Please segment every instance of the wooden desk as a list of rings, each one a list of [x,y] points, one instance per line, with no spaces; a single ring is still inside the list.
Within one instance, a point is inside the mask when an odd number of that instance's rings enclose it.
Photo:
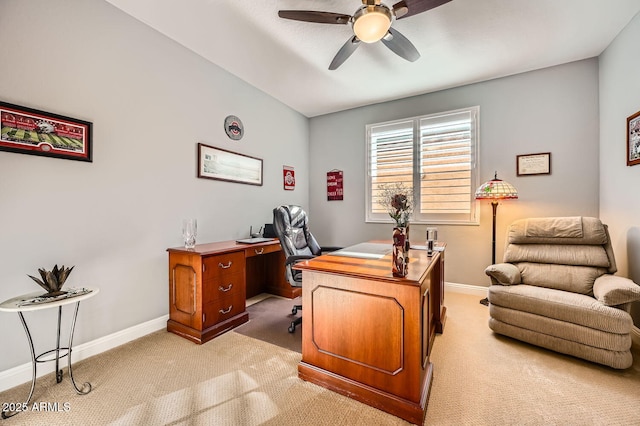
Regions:
[[[303,271],[303,299],[302,360],[298,367],[299,377],[390,413],[416,424],[423,424],[432,380],[433,368],[429,356],[436,332],[443,330],[446,311],[442,306],[443,296],[444,251],[435,252],[430,258],[424,250],[411,250],[408,274],[405,278],[392,277],[390,254],[378,259],[339,256],[337,252],[297,264],[295,268]]]
[[[179,247],[167,249],[169,256],[169,319],[167,323],[167,330],[199,344],[203,343],[249,320],[245,310],[246,299],[264,292],[291,298],[301,295],[301,288],[294,288],[286,281],[284,268],[285,258],[278,240],[274,240],[256,244],[240,244],[233,241],[227,241],[196,245],[194,249]]]

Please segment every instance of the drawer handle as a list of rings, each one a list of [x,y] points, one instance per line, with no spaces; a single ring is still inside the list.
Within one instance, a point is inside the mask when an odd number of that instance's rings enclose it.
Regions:
[[[229,314],[227,313],[231,312],[233,306],[231,305],[225,310],[221,309],[220,308],[219,313],[224,314]]]
[[[232,289],[233,284],[231,282],[226,288],[221,286],[219,286],[219,291],[226,292],[227,292]]]
[[[264,246],[263,248],[259,249],[261,250],[255,249],[254,250],[257,255],[259,255],[263,254],[264,250]]]
[[[221,263],[220,262],[218,266],[223,269],[227,269],[231,267],[232,263],[232,261],[229,261],[227,265],[224,265]]]

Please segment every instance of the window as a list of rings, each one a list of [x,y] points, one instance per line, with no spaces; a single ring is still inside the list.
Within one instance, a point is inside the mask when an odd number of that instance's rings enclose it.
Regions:
[[[367,205],[366,222],[391,222],[386,207],[381,204],[381,184],[401,182],[413,190],[414,208],[411,223],[448,224],[478,224],[474,194],[478,181],[478,138],[479,107],[470,108],[366,126],[367,160]]]

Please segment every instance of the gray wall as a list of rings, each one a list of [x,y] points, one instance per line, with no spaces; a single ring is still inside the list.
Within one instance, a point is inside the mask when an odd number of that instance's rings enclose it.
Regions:
[[[0,100],[90,121],[94,124],[94,163],[87,163],[12,153],[0,152],[0,300],[41,289],[26,276],[37,273],[39,267],[51,268],[55,264],[76,265],[66,286],[99,286],[101,293],[80,306],[80,322],[74,343],[80,344],[168,314],[167,247],[181,245],[181,218],[192,217],[199,219],[199,242],[247,237],[250,225],[258,226],[272,220],[271,206],[283,203],[308,204],[308,119],[210,63],[101,0],[1,0],[0,5]],[[201,142],[264,158],[264,185],[260,187],[196,178],[196,144]],[[2,327],[2,350],[0,371],[29,362],[28,347],[17,315],[0,312]],[[55,311],[28,314],[27,319],[37,339],[45,335],[52,340]],[[241,142],[230,141],[223,132],[223,119],[231,113],[243,119],[246,133]],[[282,165],[292,165],[298,170],[296,191],[283,191]]]
[[[640,220],[638,216],[640,209],[640,197],[637,190],[640,179],[640,165],[626,167],[626,118],[640,110],[640,81],[637,74],[640,69],[640,58],[638,54],[637,42],[640,38],[640,15],[637,15],[618,36],[600,57],[600,197],[601,217],[609,226],[619,271],[619,275],[627,276],[640,284]],[[640,327],[640,303],[636,303],[632,310],[635,325]]]
[[[310,137],[311,175],[310,184],[311,226],[320,243],[326,245],[349,245],[368,239],[390,239],[391,224],[365,224],[365,124],[373,123],[480,105],[480,182],[491,179],[496,169],[499,177],[513,184],[519,191],[519,200],[502,202],[498,209],[497,228],[497,260],[502,258],[506,227],[514,219],[526,217],[574,215],[599,216],[598,179],[599,128],[598,109],[598,59],[590,59],[509,77],[313,118],[310,122]],[[481,226],[439,226],[439,238],[447,242],[445,279],[449,282],[486,286],[490,283],[482,271],[491,263],[491,230],[492,218],[490,202],[480,204]],[[552,175],[516,177],[516,154],[552,152]],[[344,169],[344,201],[326,201],[326,172],[333,169]],[[426,225],[411,225],[411,241],[423,241]]]

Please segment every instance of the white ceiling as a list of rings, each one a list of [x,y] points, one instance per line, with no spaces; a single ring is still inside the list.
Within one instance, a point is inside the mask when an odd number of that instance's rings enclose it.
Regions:
[[[433,10],[395,21],[392,26],[412,42],[421,54],[419,61],[411,63],[399,57],[381,43],[364,44],[337,70],[329,71],[328,66],[336,53],[352,34],[351,25],[329,25],[285,20],[276,16],[279,9],[328,11],[352,15],[362,3],[356,0],[106,0],[115,6],[294,109],[309,117],[491,79],[596,56],[600,54],[640,9],[640,0],[454,0]],[[399,0],[385,1],[390,7]]]

